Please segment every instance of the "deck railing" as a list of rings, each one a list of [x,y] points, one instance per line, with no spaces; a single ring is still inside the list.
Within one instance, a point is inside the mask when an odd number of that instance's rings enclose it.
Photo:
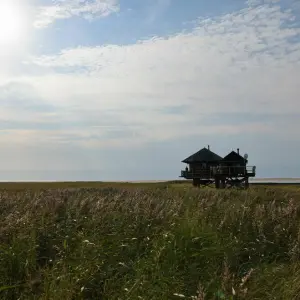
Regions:
[[[235,174],[245,175],[250,174],[255,174],[256,170],[256,167],[254,166],[245,166],[247,167],[241,166],[218,166],[216,167],[211,167],[210,170],[212,175],[220,175],[224,174],[228,175]]]
[[[181,172],[181,177],[189,179],[196,178],[211,178],[217,175],[235,176],[240,175],[238,176],[243,176],[247,175],[251,176],[255,176],[256,170],[256,166],[245,166],[247,167],[239,166],[234,166],[230,167],[226,166],[219,166],[215,167],[211,167],[210,170],[204,169],[206,170],[198,170],[194,172],[195,171],[183,170]]]
[[[211,174],[210,171],[205,171],[207,170],[201,171],[197,171],[197,172],[182,170],[181,173],[181,177],[187,178],[188,179],[196,177],[205,178],[205,179],[207,178],[211,178]]]
[[[211,172],[209,171],[204,170],[202,171],[190,171],[182,170],[181,173],[181,177],[189,179],[196,178],[211,178]]]

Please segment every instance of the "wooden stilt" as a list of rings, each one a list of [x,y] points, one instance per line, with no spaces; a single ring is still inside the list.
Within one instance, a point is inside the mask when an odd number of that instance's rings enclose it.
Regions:
[[[193,179],[193,186],[196,187],[197,185],[197,180],[195,179]]]
[[[226,179],[222,179],[221,182],[221,187],[223,190],[226,186]]]
[[[249,187],[249,179],[247,176],[245,179],[245,189],[248,189]]]

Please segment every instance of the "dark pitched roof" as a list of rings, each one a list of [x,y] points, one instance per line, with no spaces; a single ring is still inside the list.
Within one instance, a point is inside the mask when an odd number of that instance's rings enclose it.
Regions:
[[[228,162],[243,162],[245,161],[244,157],[241,156],[241,155],[234,151],[231,152],[223,158],[223,161]],[[247,160],[246,161],[247,163]]]
[[[223,158],[206,148],[204,148],[202,149],[190,156],[181,162],[186,163],[205,162],[210,162],[221,161],[222,159]]]

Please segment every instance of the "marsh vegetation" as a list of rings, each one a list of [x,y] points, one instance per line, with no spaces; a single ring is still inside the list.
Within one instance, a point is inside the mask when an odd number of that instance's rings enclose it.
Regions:
[[[126,185],[97,188],[81,188],[23,189],[19,190],[9,189],[0,191],[0,299],[7,299],[150,299],[270,299],[300,299],[300,203],[300,190],[296,187],[252,187],[246,191],[234,190],[194,189],[183,185],[167,184],[127,186]]]

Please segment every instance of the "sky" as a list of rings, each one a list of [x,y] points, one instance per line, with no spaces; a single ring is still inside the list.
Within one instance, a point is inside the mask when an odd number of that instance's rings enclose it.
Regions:
[[[249,165],[256,165],[257,177],[300,177],[300,2],[296,0],[209,0],[0,0],[0,133],[1,139],[0,157],[1,163],[0,180],[154,180],[177,179],[185,165],[181,161],[207,145],[221,157],[238,148],[249,156]]]

